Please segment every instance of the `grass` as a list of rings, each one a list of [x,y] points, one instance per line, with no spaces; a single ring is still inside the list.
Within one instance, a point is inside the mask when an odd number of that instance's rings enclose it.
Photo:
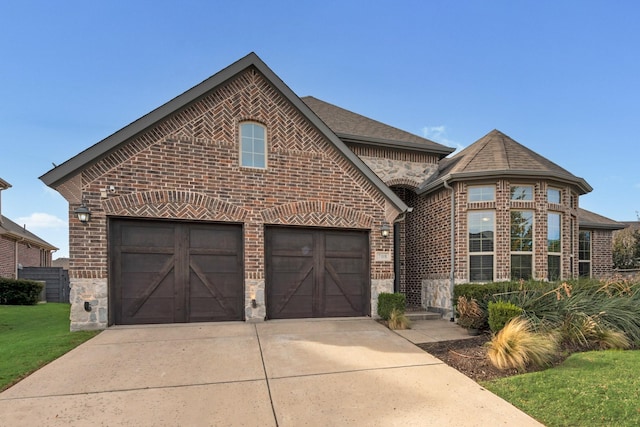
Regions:
[[[96,335],[98,331],[69,332],[69,320],[70,304],[48,303],[30,306],[16,306],[0,305],[0,391],[4,390],[36,370],[52,361]]]
[[[511,403],[547,426],[636,426],[640,424],[640,351],[625,351],[608,350],[572,354],[562,365],[548,370],[494,380],[481,384],[486,388]]]

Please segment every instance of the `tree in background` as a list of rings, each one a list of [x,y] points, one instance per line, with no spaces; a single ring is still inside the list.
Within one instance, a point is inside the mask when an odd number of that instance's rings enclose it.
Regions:
[[[613,259],[615,268],[625,269],[640,268],[640,230],[634,229],[629,227],[615,233],[613,240]]]

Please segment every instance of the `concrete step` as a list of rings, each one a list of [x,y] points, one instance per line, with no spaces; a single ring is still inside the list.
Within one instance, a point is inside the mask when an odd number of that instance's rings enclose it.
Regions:
[[[412,321],[417,320],[440,320],[443,316],[439,313],[426,311],[412,311],[406,310],[405,314],[408,319]]]

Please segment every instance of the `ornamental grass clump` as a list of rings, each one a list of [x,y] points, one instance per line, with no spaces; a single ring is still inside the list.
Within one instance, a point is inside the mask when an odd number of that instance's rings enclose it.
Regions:
[[[484,312],[480,307],[476,299],[468,299],[464,296],[458,297],[456,309],[459,315],[458,321],[458,325],[467,329],[482,329],[486,322],[486,317]]]
[[[410,320],[406,316],[404,312],[395,308],[390,312],[388,323],[388,327],[393,330],[400,330],[409,329],[411,325]]]
[[[530,323],[526,318],[516,317],[507,323],[502,330],[493,337],[491,341],[487,343],[488,349],[487,356],[492,364],[499,369],[516,369],[521,372],[530,364],[542,367],[550,365],[557,353],[558,349],[557,341],[554,335],[537,333],[533,331]]]
[[[571,344],[589,349],[627,349],[631,347],[631,342],[625,333],[603,326],[603,320],[601,316],[606,313],[590,316],[582,312],[575,312],[568,315],[559,330],[562,338]]]

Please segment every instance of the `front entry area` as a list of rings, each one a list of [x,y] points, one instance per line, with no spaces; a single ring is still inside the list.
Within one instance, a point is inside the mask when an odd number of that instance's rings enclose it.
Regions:
[[[234,224],[122,219],[111,219],[109,223],[110,285],[110,324],[151,324],[243,320],[244,308],[242,225]]]
[[[367,231],[285,227],[267,227],[265,232],[266,254],[266,276],[267,318],[272,319],[322,317],[364,316],[370,315],[370,301],[369,235]]]

